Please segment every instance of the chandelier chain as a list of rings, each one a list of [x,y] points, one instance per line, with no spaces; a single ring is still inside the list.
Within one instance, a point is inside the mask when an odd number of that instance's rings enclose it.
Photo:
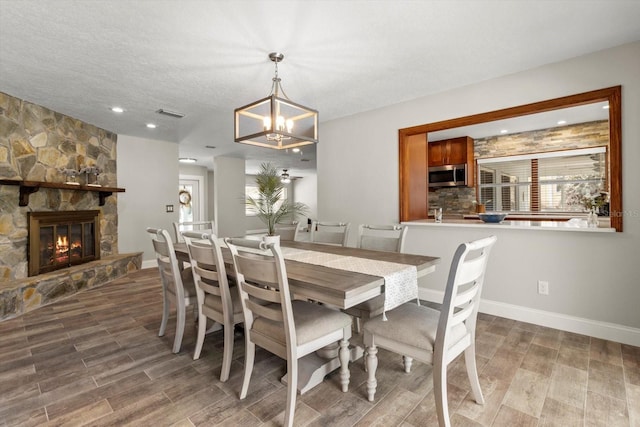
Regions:
[[[281,79],[279,78],[278,71],[278,62],[280,62],[280,60],[273,60],[273,61],[275,65],[275,75],[273,79],[272,78],[273,83],[272,85],[271,94],[273,94],[277,97],[279,97],[280,93],[281,93],[284,99],[290,100],[289,98],[284,91],[281,84]]]

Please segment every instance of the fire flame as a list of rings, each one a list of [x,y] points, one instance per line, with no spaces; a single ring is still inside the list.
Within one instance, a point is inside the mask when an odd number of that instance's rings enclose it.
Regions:
[[[69,248],[68,240],[66,236],[58,236],[58,238],[56,244],[56,252],[60,254],[67,252]]]

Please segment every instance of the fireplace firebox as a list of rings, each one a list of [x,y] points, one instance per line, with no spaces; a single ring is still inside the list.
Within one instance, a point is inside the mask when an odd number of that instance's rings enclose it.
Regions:
[[[32,212],[28,213],[29,226],[28,231],[29,235],[28,260],[29,276],[32,276],[100,259],[100,253],[99,210],[87,210],[85,211],[42,212]]]

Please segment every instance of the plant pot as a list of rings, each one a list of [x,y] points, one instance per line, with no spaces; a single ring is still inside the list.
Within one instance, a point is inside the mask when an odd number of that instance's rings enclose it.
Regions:
[[[477,204],[476,207],[476,212],[479,213],[485,213],[486,209],[484,204]]]
[[[274,235],[272,236],[268,235],[264,235],[262,239],[265,244],[270,244],[272,243],[279,247],[280,244],[280,235]]]

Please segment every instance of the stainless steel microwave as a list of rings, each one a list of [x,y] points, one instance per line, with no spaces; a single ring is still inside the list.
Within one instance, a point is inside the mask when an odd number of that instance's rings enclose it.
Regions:
[[[467,170],[467,164],[460,164],[456,165],[451,165],[428,167],[428,187],[443,187],[466,186],[468,181]]]

